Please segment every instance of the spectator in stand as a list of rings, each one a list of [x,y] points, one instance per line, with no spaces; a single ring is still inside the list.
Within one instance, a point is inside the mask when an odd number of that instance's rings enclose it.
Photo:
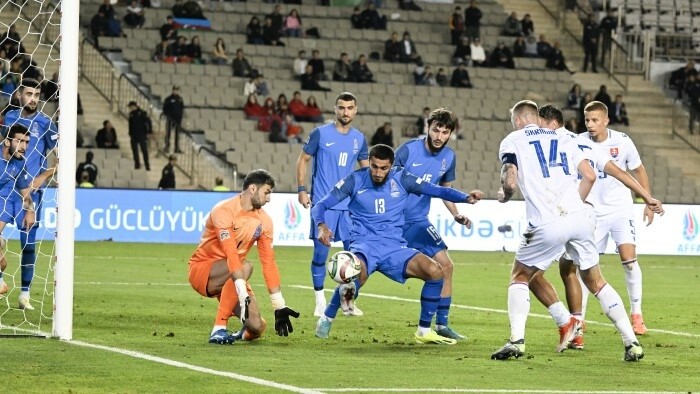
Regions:
[[[278,97],[276,105],[277,109],[276,114],[279,118],[281,123],[282,122],[285,116],[289,113],[290,113],[288,105],[288,101],[286,95],[282,93]]]
[[[58,80],[59,74],[58,72],[54,72],[51,79],[46,79],[42,81],[41,86],[41,91],[42,99],[48,103],[58,104]],[[55,112],[56,109],[48,111],[44,110],[44,113],[50,112],[51,113]]]
[[[585,124],[585,117],[584,110],[587,104],[593,101],[593,96],[587,92],[583,94],[580,106],[578,110],[577,116],[577,120],[578,130],[579,133],[587,131],[587,128]]]
[[[601,20],[600,25],[600,29],[602,36],[601,61],[601,65],[605,66],[605,61],[606,55],[610,52],[611,48],[612,38],[612,33],[617,30],[617,17],[614,12],[615,12],[615,8],[609,8],[605,17]]]
[[[528,36],[525,40],[525,57],[532,58],[540,57],[539,56],[538,51],[538,46],[537,39],[533,36]]]
[[[337,60],[334,67],[333,78],[334,81],[348,82],[352,82],[352,70],[348,55],[347,53],[342,53],[339,60]]]
[[[245,114],[247,119],[254,120],[259,120],[267,115],[267,111],[263,107],[259,105],[257,98],[258,97],[254,94],[249,95],[246,103],[244,106],[243,110]]]
[[[199,36],[196,35],[191,38],[191,42],[187,47],[186,55],[191,59],[193,63],[200,64],[206,64],[206,60],[202,58],[202,51]]]
[[[695,68],[695,61],[691,59],[687,61],[685,66],[678,69],[672,72],[670,76],[669,83],[669,87],[677,91],[677,96],[679,99],[682,98],[685,90],[686,83],[689,79],[689,76],[692,75],[697,76],[698,72]]]
[[[700,82],[698,79],[696,74],[690,73],[686,82],[685,83],[685,94],[689,104],[690,113],[689,120],[688,130],[691,135],[693,135],[695,130],[695,123],[700,121]]]
[[[103,0],[103,2],[100,6],[98,10],[98,12],[99,12],[103,13],[106,18],[112,18],[114,17],[116,13],[114,8],[112,5],[110,0]]]
[[[283,131],[282,125],[282,121],[278,121],[274,123],[270,130],[269,138],[269,142],[274,143],[288,143],[290,142],[285,135],[285,131]]]
[[[399,8],[403,10],[422,11],[422,8],[415,4],[416,3],[412,0],[399,0]]]
[[[278,38],[283,32],[284,28],[284,17],[282,14],[282,9],[280,4],[275,4],[273,12],[266,16],[266,20],[269,17],[271,22],[270,28],[273,32],[277,34]],[[264,24],[267,25],[267,23]]]
[[[303,134],[303,130],[302,126],[295,122],[294,118],[291,114],[287,114],[284,118],[281,126],[282,130],[282,134],[286,136],[287,140],[291,143],[302,143],[303,141],[300,134]]]
[[[553,69],[561,71],[567,71],[571,74],[575,74],[575,72],[569,69],[562,51],[561,52],[560,46],[558,41],[555,41],[553,46],[547,59],[546,66],[549,69]]]
[[[609,114],[610,124],[622,124],[629,127],[629,120],[627,115],[626,106],[622,99],[622,95],[619,94],[615,96],[615,100],[610,107]]]
[[[214,45],[212,53],[212,63],[219,65],[225,65],[228,61],[228,57],[226,53],[226,48],[223,38],[219,37]]]
[[[98,175],[98,168],[93,162],[94,154],[91,150],[86,153],[85,161],[80,163],[77,167],[76,174],[76,181],[79,185],[82,180],[82,176],[84,173],[88,175],[86,180],[94,185],[96,183],[96,179]]]
[[[95,44],[95,47],[99,49],[99,36],[107,36],[108,24],[108,20],[105,16],[103,12],[99,12],[93,16],[90,22],[90,32]],[[10,59],[9,55],[10,54],[6,53],[5,58]]]
[[[361,12],[360,17],[360,23],[363,29],[386,30],[387,20],[386,16],[379,14],[373,1],[368,1],[365,9]]]
[[[167,129],[165,139],[165,143],[164,148],[165,152],[169,152],[171,138],[174,134],[174,153],[181,153],[179,146],[179,134],[180,132],[182,119],[184,115],[184,102],[182,98],[179,94],[180,89],[179,86],[173,86],[171,95],[170,95],[164,100],[162,108],[163,113],[166,117],[166,125]]]
[[[424,66],[423,63],[419,63],[416,67],[414,71],[414,82],[416,85],[429,86],[435,86],[437,83],[435,77],[430,66]]]
[[[256,85],[257,76],[253,75],[251,75],[248,80],[244,85],[243,96],[248,97],[253,94],[257,94],[257,83]]]
[[[177,31],[174,26],[174,20],[171,14],[166,17],[166,22],[161,26],[159,30],[161,38],[161,42],[165,40],[174,42],[177,38]]]
[[[569,109],[573,109],[578,110],[581,105],[582,97],[581,88],[579,84],[574,84],[568,93],[567,97],[567,101],[566,108]]]
[[[304,101],[302,99],[301,92],[295,91],[292,98],[289,102],[289,110],[292,115],[296,121],[300,122],[304,122],[309,121],[308,115]]]
[[[472,88],[473,86],[470,80],[469,74],[464,64],[465,63],[460,63],[457,67],[453,72],[451,80],[451,86],[461,88]]]
[[[471,59],[472,65],[476,67],[479,66],[484,66],[486,61],[486,54],[484,49],[481,43],[479,37],[471,43],[470,48]]]
[[[463,15],[462,17],[461,7],[456,6],[453,13],[450,18],[449,23],[449,27],[451,35],[451,45],[457,45],[461,39],[465,32],[465,25]]]
[[[129,115],[128,119],[129,127],[129,133],[132,152],[134,160],[134,169],[140,169],[140,159],[138,150],[140,148],[145,166],[146,171],[150,171],[149,157],[148,152],[148,137],[152,132],[152,123],[147,113],[141,109],[135,101],[128,102]]]
[[[506,20],[503,27],[502,32],[502,36],[510,36],[515,37],[523,35],[522,32],[521,22],[518,20],[516,12],[512,12]]]
[[[539,35],[539,40],[537,43],[537,52],[539,57],[546,59],[548,59],[553,49],[551,44],[549,43],[544,34]]]
[[[312,66],[307,64],[306,68],[306,72],[301,77],[301,90],[324,91],[331,91],[331,89],[323,87],[319,84],[314,75]]]
[[[130,4],[126,9],[127,13],[124,18],[125,24],[133,28],[142,28],[145,22],[144,12],[143,9],[137,0],[132,0]]]
[[[390,122],[386,122],[377,129],[371,139],[370,145],[375,146],[373,145],[383,144],[392,147],[394,146],[393,139],[393,134],[392,127]]]
[[[264,102],[263,107],[266,112],[268,115],[272,115],[276,114],[277,110],[275,101],[270,97],[267,97]]]
[[[403,38],[401,48],[401,54],[400,58],[401,62],[406,63],[412,62],[417,63],[422,62],[421,56],[417,52],[415,44],[411,38],[410,33],[406,31],[403,34]]]
[[[401,61],[402,47],[402,43],[398,37],[398,33],[393,31],[390,39],[385,42],[384,60],[391,62],[397,62]]]
[[[273,46],[285,46],[285,44],[280,41],[281,34],[274,25],[272,20],[269,16],[265,18],[265,22],[262,28],[262,39],[264,45]]]
[[[328,80],[328,76],[325,73],[325,65],[323,59],[320,58],[320,52],[317,50],[312,50],[312,58],[307,63],[312,66],[314,75],[316,79],[320,81],[323,80],[323,81]]]
[[[245,56],[242,48],[237,49],[235,57],[232,62],[233,76],[240,77],[250,77],[253,69],[248,61]]]
[[[305,73],[306,67],[308,63],[305,50],[299,50],[297,58],[294,59],[293,64],[293,68],[294,76],[298,79]]]
[[[319,108],[316,100],[314,96],[310,95],[307,99],[306,106],[307,115],[311,122],[321,123],[325,121],[324,120],[321,109]]]
[[[172,56],[171,49],[174,44],[167,40],[162,40],[155,48],[153,58],[154,61],[166,61]]]
[[[221,192],[226,192],[230,191],[230,189],[224,185],[224,181],[221,177],[216,177],[215,180],[215,185],[212,190],[214,191]]]
[[[364,24],[361,15],[360,7],[359,6],[355,6],[353,10],[353,12],[350,19],[351,19],[351,24],[353,28],[358,29],[365,29]]]
[[[435,78],[436,82],[438,86],[444,87],[449,85],[449,81],[444,69],[444,68],[440,67],[437,72]]]
[[[174,155],[170,155],[168,162],[164,167],[161,174],[161,178],[158,185],[158,189],[163,190],[171,189],[175,189],[176,187],[175,171],[174,166],[178,158]]]
[[[376,82],[374,79],[373,74],[369,68],[367,64],[367,59],[364,54],[360,54],[357,60],[352,63],[352,73],[354,82],[361,83],[372,83]]]
[[[521,31],[524,36],[527,36],[534,35],[534,23],[531,18],[530,14],[525,14],[522,20],[521,21]]]
[[[512,53],[513,53],[513,57],[525,57],[526,45],[525,38],[521,36],[516,38],[513,44],[513,48]]]
[[[427,128],[426,129],[428,121],[428,120],[430,116],[431,110],[429,107],[424,107],[422,113],[418,118],[415,124],[415,135],[423,134]]]
[[[115,130],[113,126],[109,120],[103,120],[103,128],[98,130],[96,134],[95,140],[97,148],[106,149],[118,149],[119,145],[117,139],[117,135]]]
[[[285,36],[290,37],[303,37],[303,26],[302,21],[300,17],[296,8],[293,8],[285,18],[284,23],[284,30]]]
[[[496,47],[490,54],[490,63],[491,67],[500,68],[498,67],[513,69],[515,68],[513,56],[509,48],[504,45],[506,44],[502,41],[499,41]]]
[[[590,14],[588,19],[583,27],[583,45],[585,54],[583,72],[587,72],[589,62],[591,64],[593,73],[597,73],[596,63],[597,59],[597,55],[598,41],[600,33],[600,29],[596,21],[594,14]]]
[[[609,109],[610,109],[612,104],[612,100],[610,96],[607,92],[607,88],[606,85],[601,85],[598,92],[597,93],[594,98],[594,101],[598,101],[602,103]]]
[[[90,182],[89,179],[90,176],[88,172],[82,172],[78,181],[78,187],[81,188],[93,188],[95,187],[94,183]]]
[[[187,41],[185,36],[179,36],[176,42],[172,43],[169,47],[170,56],[177,58],[187,57]]]
[[[456,47],[452,57],[453,63],[456,65],[463,63],[467,64],[471,62],[471,49],[470,40],[467,36],[462,37],[460,43]]]
[[[263,34],[263,29],[257,16],[252,16],[246,28],[246,40],[247,44],[256,45],[264,45]]]
[[[471,40],[478,38],[480,38],[480,21],[483,15],[481,11],[476,4],[476,0],[470,0],[470,6],[465,9],[465,15],[464,20],[465,30],[464,35]]]

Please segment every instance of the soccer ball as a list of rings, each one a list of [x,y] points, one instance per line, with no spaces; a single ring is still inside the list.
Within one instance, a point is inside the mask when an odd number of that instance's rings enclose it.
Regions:
[[[341,284],[348,283],[350,282],[359,276],[361,271],[361,263],[353,253],[346,251],[341,251],[334,254],[327,263],[327,269],[328,273],[333,280]]]

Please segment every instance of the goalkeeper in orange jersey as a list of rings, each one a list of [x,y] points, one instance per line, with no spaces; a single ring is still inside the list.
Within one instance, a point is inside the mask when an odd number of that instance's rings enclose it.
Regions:
[[[245,258],[253,244],[257,243],[264,279],[270,295],[271,303],[275,311],[275,329],[278,335],[286,336],[293,331],[290,316],[298,318],[299,313],[286,306],[280,287],[280,277],[272,246],[273,232],[272,220],[262,208],[270,199],[270,195],[275,185],[274,178],[265,170],[254,170],[245,177],[241,193],[235,197],[220,202],[214,206],[208,217],[202,237],[198,246],[189,261],[189,282],[198,293],[206,297],[216,297],[219,301],[214,327],[208,343],[231,344],[237,339],[252,340],[262,336],[266,328],[266,321],[261,317],[258,304],[248,281],[252,272],[252,264]],[[243,324],[243,328],[237,333],[232,333],[226,329],[230,316],[238,316]]]

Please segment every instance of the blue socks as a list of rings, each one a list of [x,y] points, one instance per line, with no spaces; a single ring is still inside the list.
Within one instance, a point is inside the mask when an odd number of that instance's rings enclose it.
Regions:
[[[448,317],[452,299],[451,297],[442,297],[439,302],[436,314],[436,325],[441,326],[448,326]]]
[[[324,283],[326,275],[326,263],[330,248],[324,245],[314,238],[314,251],[311,266],[312,281],[315,291],[319,291],[324,289]]]
[[[442,288],[443,281],[441,280],[425,281],[421,294],[421,310],[419,323],[419,327],[430,328],[433,317],[436,313],[440,299],[440,295]]]
[[[28,232],[20,231],[20,241],[22,250],[21,265],[21,291],[29,291],[34,274],[36,257],[35,248],[37,227],[33,226]]]

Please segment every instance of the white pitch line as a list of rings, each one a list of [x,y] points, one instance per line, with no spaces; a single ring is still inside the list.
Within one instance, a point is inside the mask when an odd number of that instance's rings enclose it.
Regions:
[[[451,308],[455,308],[487,312],[507,314],[508,310],[472,306],[456,304],[452,303]],[[362,297],[367,297],[387,300],[420,303],[420,300],[416,299],[409,299],[393,296],[388,296],[363,292],[361,292]],[[658,329],[648,328],[648,332],[654,332],[672,335],[689,337],[700,338],[700,334],[689,333]],[[614,327],[614,325],[610,323],[606,323],[590,320],[586,320],[586,324],[599,325],[609,327]],[[530,313],[528,316],[551,319],[551,316],[542,314]],[[311,290],[313,287],[301,285],[288,285],[288,287]],[[335,291],[327,289],[327,293]]]
[[[223,377],[246,382],[254,384],[292,392],[310,394],[321,394],[319,390],[303,388],[239,374],[231,372],[226,372],[198,366],[177,361],[147,354],[135,351],[77,341],[65,341],[65,343],[79,346],[107,351],[124,355],[131,357],[159,363],[170,366]]]
[[[160,283],[138,282],[75,282],[76,285],[115,285],[126,286],[130,285],[137,286],[189,286],[189,283]],[[416,299],[410,299],[393,296],[389,296],[362,292],[362,297],[367,297],[395,301],[419,303],[420,301]],[[452,304],[451,307],[454,308],[496,313],[507,314],[507,310],[456,304]],[[695,338],[700,338],[700,334],[652,328],[648,328],[648,331],[658,333]],[[608,327],[614,327],[612,323],[607,323],[590,320],[586,320],[586,324],[597,325]],[[313,289],[312,287],[303,285],[287,285],[287,287],[309,290]],[[530,313],[529,316],[540,318],[551,319],[549,315],[534,313]],[[334,290],[326,289],[327,292],[332,292]]]
[[[319,388],[313,389],[325,392],[415,392],[458,393],[529,393],[556,394],[684,394],[688,392],[669,392],[647,391],[584,391],[578,390],[574,391],[560,390],[543,390],[521,389],[514,390],[508,389],[451,389],[429,388],[366,388],[359,387],[357,388]]]

